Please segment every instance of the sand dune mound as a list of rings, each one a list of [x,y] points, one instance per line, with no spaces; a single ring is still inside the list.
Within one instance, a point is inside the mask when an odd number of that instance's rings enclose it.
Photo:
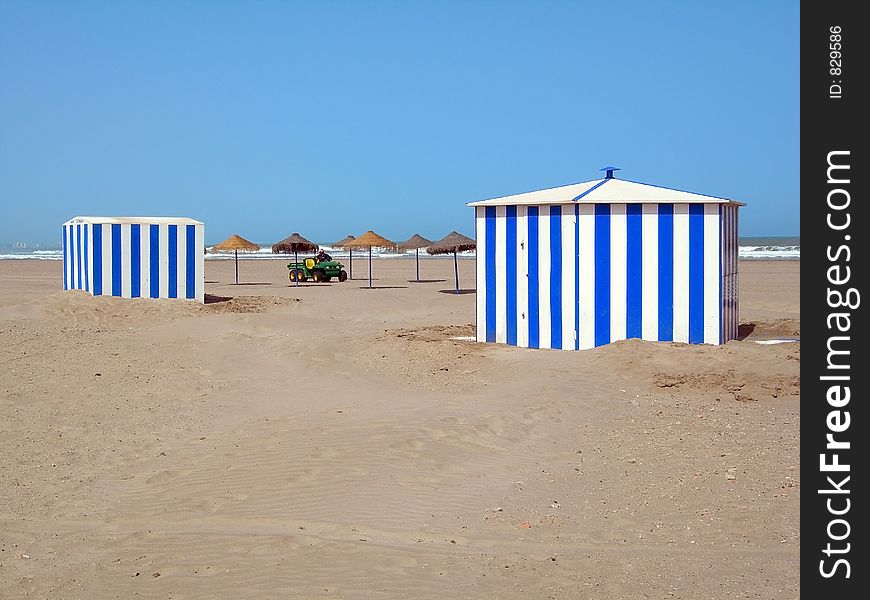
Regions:
[[[300,303],[301,299],[295,298],[268,296],[254,296],[224,297],[207,295],[206,302],[201,308],[207,313],[263,313],[279,307],[291,306]]]

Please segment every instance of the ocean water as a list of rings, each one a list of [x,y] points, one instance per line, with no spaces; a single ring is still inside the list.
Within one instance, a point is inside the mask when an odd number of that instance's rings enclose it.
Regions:
[[[739,239],[738,255],[740,259],[755,260],[800,260],[800,237],[748,237]]]
[[[800,260],[800,237],[750,237],[739,239],[739,258],[750,260]],[[18,250],[0,250],[0,260],[18,260],[25,259],[48,260],[63,260],[62,249]],[[247,259],[272,260],[287,260],[288,255],[272,254],[270,246],[266,245],[257,252],[249,253],[239,253],[240,257]],[[413,258],[415,254],[413,250],[405,252],[399,252],[374,248],[372,252],[373,258]],[[347,260],[350,254],[347,250],[326,246],[321,247],[334,258],[340,260]],[[206,254],[206,260],[233,260],[233,253],[209,253]],[[353,252],[354,258],[368,258],[368,249],[360,249]],[[475,257],[475,251],[460,253],[461,257]],[[432,258],[421,248],[420,258]]]

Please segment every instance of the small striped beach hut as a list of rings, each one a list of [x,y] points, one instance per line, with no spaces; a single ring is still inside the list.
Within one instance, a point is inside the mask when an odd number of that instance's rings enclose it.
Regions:
[[[131,298],[174,298],[195,300],[204,303],[204,223],[188,218],[160,217],[75,217],[63,224],[63,289],[80,289],[95,295],[104,295]]]
[[[732,200],[614,178],[615,167],[606,167],[604,179],[469,203],[475,209],[477,248],[477,340],[534,348],[587,349],[627,338],[694,343],[721,344],[738,336],[738,208],[744,204]]]

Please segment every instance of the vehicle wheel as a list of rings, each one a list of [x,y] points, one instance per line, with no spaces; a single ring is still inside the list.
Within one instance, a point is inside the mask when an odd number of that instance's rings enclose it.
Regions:
[[[290,270],[289,273],[289,279],[291,282],[295,282],[297,277],[297,271],[295,270]]]
[[[319,283],[325,280],[324,273],[321,271],[314,271],[312,274],[312,278],[315,283]]]
[[[347,280],[347,273],[344,269],[339,272],[338,278],[339,282],[343,282]]]
[[[297,277],[300,282],[306,282],[307,280],[308,279],[303,270],[298,270],[297,273]]]

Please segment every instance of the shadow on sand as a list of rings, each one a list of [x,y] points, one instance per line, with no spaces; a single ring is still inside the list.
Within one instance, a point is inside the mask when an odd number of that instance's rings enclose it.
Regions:
[[[231,301],[234,297],[220,296],[206,293],[204,297],[204,304],[211,304]]]
[[[456,295],[473,294],[476,292],[476,289],[460,289],[458,292],[454,289],[443,289],[437,291],[440,293]]]
[[[737,340],[741,341],[743,340],[753,333],[756,327],[755,323],[743,323],[738,326]]]

